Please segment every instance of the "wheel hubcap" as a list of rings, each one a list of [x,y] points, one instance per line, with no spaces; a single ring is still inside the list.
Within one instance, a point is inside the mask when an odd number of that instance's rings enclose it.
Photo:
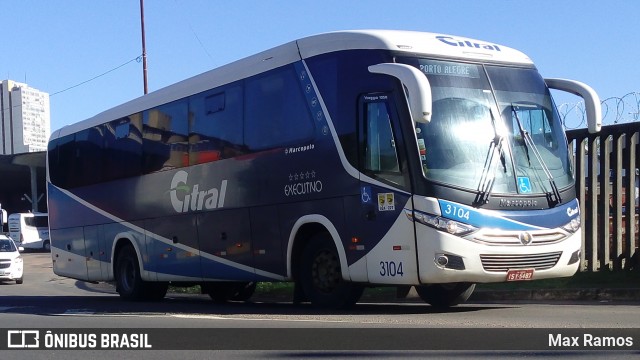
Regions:
[[[312,276],[314,287],[323,292],[328,293],[334,290],[339,283],[341,278],[340,264],[336,255],[330,251],[324,250],[319,252],[312,264]]]

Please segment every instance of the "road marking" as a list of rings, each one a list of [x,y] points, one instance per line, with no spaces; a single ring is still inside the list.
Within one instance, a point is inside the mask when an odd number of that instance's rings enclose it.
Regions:
[[[52,316],[66,316],[89,317],[156,317],[167,316],[166,313],[114,313],[96,312],[95,310],[83,309],[69,309],[62,313],[50,314]]]
[[[350,321],[336,320],[305,319],[293,319],[271,318],[251,318],[229,317],[210,315],[203,315],[181,314],[168,314],[169,316],[178,318],[193,319],[216,320],[227,320],[250,321],[271,321],[294,322],[310,322],[333,323],[350,323]]]
[[[63,313],[57,315],[94,315],[95,313],[95,311],[86,309],[68,309]]]

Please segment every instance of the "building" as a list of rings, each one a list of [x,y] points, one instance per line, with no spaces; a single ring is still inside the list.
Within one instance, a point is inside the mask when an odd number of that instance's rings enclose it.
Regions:
[[[0,84],[0,154],[5,155],[45,151],[50,134],[50,115],[49,94],[30,87],[26,84],[4,79]]]

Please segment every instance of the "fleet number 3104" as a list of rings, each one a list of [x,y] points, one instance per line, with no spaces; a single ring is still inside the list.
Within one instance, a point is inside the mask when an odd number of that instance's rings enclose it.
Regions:
[[[444,214],[448,216],[450,216],[461,219],[469,220],[470,216],[470,211],[450,204],[446,204],[445,208],[444,209]]]
[[[403,276],[403,263],[399,262],[397,263],[393,261],[380,261],[380,276],[387,277]]]

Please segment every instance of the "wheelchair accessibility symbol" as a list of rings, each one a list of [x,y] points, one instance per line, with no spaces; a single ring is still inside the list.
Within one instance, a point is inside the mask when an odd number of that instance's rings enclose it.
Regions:
[[[517,177],[519,193],[531,193],[532,191],[530,180],[528,177]]]
[[[363,204],[366,204],[371,203],[372,199],[371,194],[371,188],[367,186],[363,187],[361,187],[361,200]]]

